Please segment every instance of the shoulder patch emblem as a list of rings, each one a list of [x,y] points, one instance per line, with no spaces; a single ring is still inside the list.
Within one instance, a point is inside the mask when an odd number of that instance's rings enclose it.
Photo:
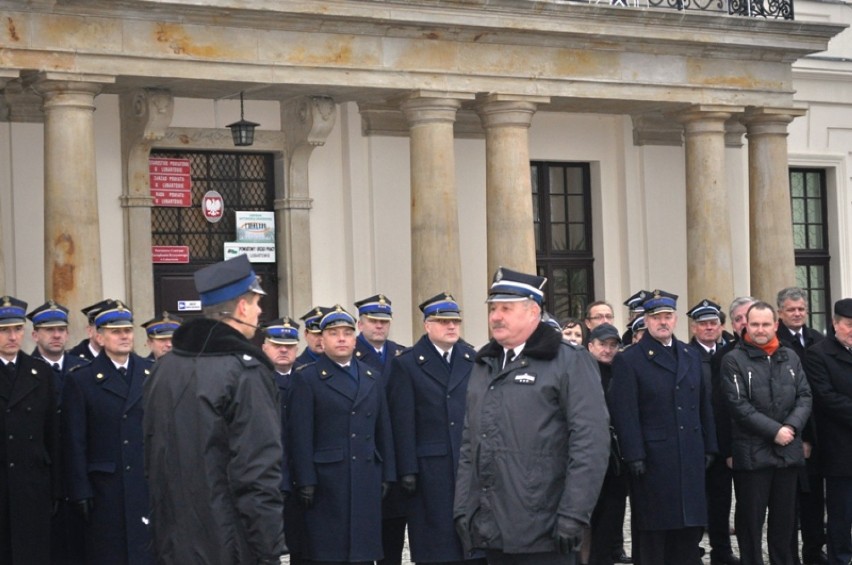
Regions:
[[[252,356],[248,355],[249,354],[244,354],[243,356],[243,360],[248,361],[252,360]]]
[[[514,382],[518,384],[534,384],[536,379],[536,375],[533,375],[528,373],[519,374],[514,376]]]

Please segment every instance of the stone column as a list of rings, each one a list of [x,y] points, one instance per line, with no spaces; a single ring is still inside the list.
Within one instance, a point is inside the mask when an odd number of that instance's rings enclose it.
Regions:
[[[7,82],[18,77],[18,71],[6,70],[0,70],[0,119],[8,119],[8,109],[5,105],[3,99]],[[7,285],[6,272],[7,271],[4,256],[4,243],[3,230],[0,228],[0,292],[8,294],[13,293]],[[2,201],[0,201],[0,213],[2,213]]]
[[[417,307],[419,303],[441,291],[450,291],[459,300],[461,292],[461,263],[459,241],[459,225],[455,176],[453,123],[461,103],[459,96],[452,97],[448,94],[418,91],[409,95],[400,105],[410,127],[411,236],[413,336],[422,334],[422,316]]]
[[[72,312],[103,299],[95,153],[94,120],[94,98],[101,90],[101,83],[110,81],[110,77],[86,77],[90,82],[70,80],[48,73],[38,77],[32,85],[44,99],[44,155],[45,177],[44,213],[45,233],[45,292],[47,296],[68,307]],[[82,336],[81,328],[72,326],[71,342]]]
[[[313,307],[311,262],[310,215],[312,200],[309,195],[309,162],[311,154],[316,147],[324,145],[336,121],[336,106],[334,100],[328,97],[310,97],[304,96],[281,103],[281,126],[286,139],[282,165],[284,182],[283,186],[277,187],[275,206],[276,222],[279,227],[276,245],[282,259],[278,264],[279,287],[279,311],[296,318]]]
[[[687,231],[687,261],[688,305],[703,299],[708,298],[720,304],[728,304],[733,297],[732,251],[731,230],[726,182],[725,157],[725,123],[733,112],[741,112],[744,108],[732,108],[721,106],[695,106],[678,114],[677,118],[683,124],[684,130],[686,173]]]
[[[742,119],[747,129],[748,149],[750,229],[750,269],[751,295],[771,303],[779,290],[796,284],[788,167],[787,126],[794,118],[805,114],[805,110],[793,108],[749,108]]]
[[[486,134],[486,208],[488,281],[498,266],[502,266],[528,273],[536,273],[536,256],[532,201],[528,130],[537,105],[549,102],[548,97],[521,97],[496,94],[488,94],[479,99],[478,111]]]
[[[170,91],[151,89],[143,89],[122,94],[119,99],[121,122],[121,141],[123,176],[124,183],[121,203],[124,210],[125,245],[127,250],[125,270],[126,282],[126,299],[138,317],[143,320],[158,314],[155,310],[153,264],[151,259],[152,241],[151,209],[153,204],[150,188],[149,169],[149,159],[152,146],[164,137],[173,115],[174,103]],[[136,328],[136,344],[144,343],[146,337],[144,329]]]

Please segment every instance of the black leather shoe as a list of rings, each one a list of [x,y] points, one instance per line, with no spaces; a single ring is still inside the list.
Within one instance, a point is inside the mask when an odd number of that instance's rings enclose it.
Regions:
[[[614,552],[612,558],[614,563],[625,564],[632,564],[633,560],[631,556],[627,555],[623,548],[622,550]]]
[[[741,562],[739,558],[732,554],[729,554],[725,556],[718,557],[711,554],[711,565],[741,565]]]
[[[828,560],[827,555],[824,551],[820,551],[820,552],[814,555],[810,555],[804,556],[802,560],[805,565],[828,565],[829,561]]]

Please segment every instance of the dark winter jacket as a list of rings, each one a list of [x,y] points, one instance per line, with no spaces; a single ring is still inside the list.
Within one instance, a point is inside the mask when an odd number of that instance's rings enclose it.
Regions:
[[[280,410],[271,365],[263,352],[226,324],[208,319],[197,319],[182,325],[174,334],[172,352],[159,359],[145,386],[145,462],[151,491],[154,546],[160,563],[254,564],[261,559],[273,559],[285,552],[281,482],[282,448]]]
[[[585,349],[563,342],[560,334],[545,324],[540,324],[517,357],[501,369],[502,347],[493,340],[479,351],[469,380],[465,426],[462,439],[454,505],[454,518],[469,530],[474,547],[500,550],[506,553],[555,552],[554,532],[572,522],[588,524],[607,468],[609,453],[608,416],[596,361]]]
[[[753,470],[804,465],[802,433],[811,411],[811,392],[799,358],[791,348],[780,346],[770,357],[759,348],[742,340],[722,361],[722,387],[731,418],[731,452],[734,470]],[[796,432],[794,441],[785,446],[777,445],[774,440],[782,425],[790,425]]]

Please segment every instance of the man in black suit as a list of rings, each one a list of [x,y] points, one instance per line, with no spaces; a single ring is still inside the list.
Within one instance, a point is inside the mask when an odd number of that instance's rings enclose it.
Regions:
[[[50,563],[51,516],[56,500],[60,498],[59,479],[58,416],[52,370],[47,364],[20,351],[22,344],[27,303],[13,297],[3,296],[0,300],[0,409],[0,563]]]
[[[833,322],[834,335],[818,342],[809,350],[805,368],[814,399],[814,413],[817,431],[821,442],[820,457],[821,469],[825,478],[827,515],[827,543],[829,564],[846,565],[852,560],[852,449],[852,298],[846,298],[835,302]]]
[[[798,485],[799,495],[797,504],[802,542],[801,557],[805,565],[821,565],[828,562],[822,548],[826,541],[824,516],[825,506],[823,477],[819,465],[818,450],[812,422],[810,419],[802,435],[804,443],[806,466],[800,473]],[[780,290],[777,296],[777,304],[779,321],[777,335],[781,344],[794,350],[805,367],[807,350],[813,345],[821,341],[825,337],[820,332],[806,325],[809,307],[807,294],[802,288],[790,287]],[[798,558],[798,546],[794,555]],[[792,542],[797,546],[797,539]]]

